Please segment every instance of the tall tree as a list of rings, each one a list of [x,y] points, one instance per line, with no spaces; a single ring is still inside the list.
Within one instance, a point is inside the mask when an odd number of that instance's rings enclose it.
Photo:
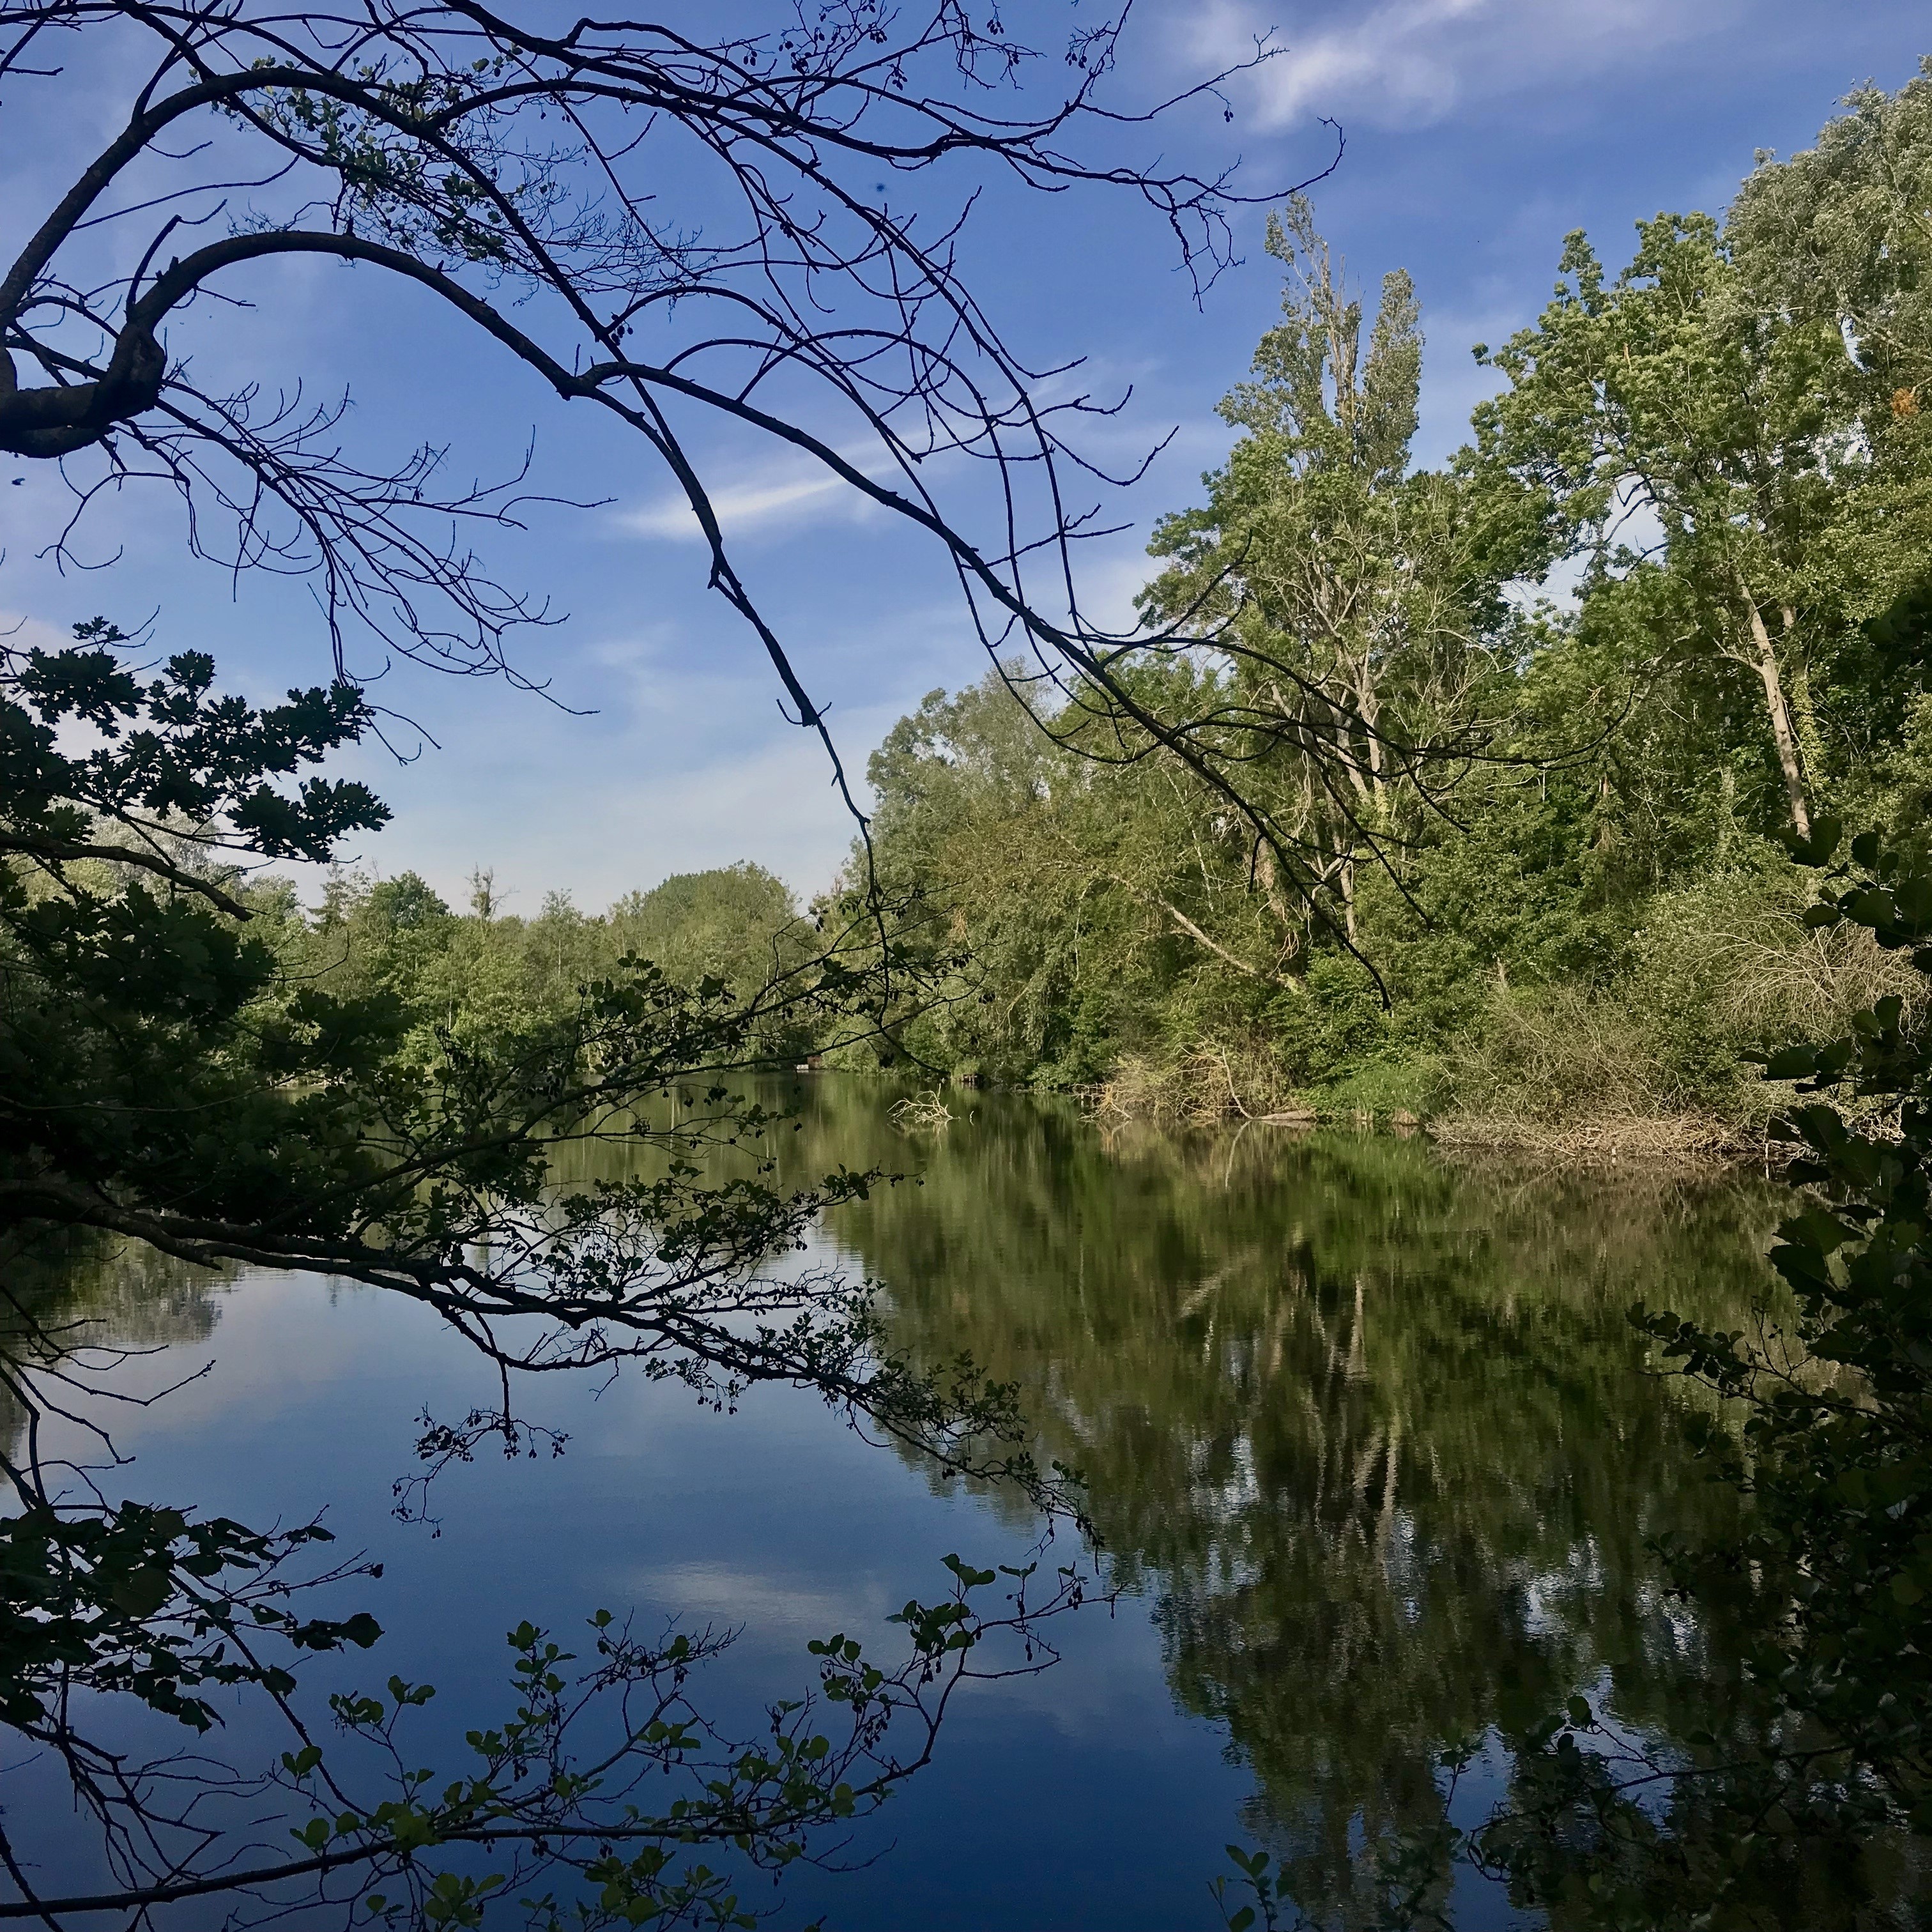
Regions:
[[[1640,224],[1638,253],[1612,280],[1580,230],[1568,238],[1556,297],[1535,325],[1479,357],[1506,374],[1510,387],[1474,412],[1479,465],[1520,494],[1511,507],[1523,536],[1519,566],[1538,574],[1560,559],[1582,559],[1589,585],[1653,557],[1669,566],[1688,598],[1688,635],[1671,647],[1739,664],[1755,680],[1790,825],[1806,834],[1820,778],[1805,622],[1818,591],[1814,566],[1820,542],[1840,514],[1846,476],[1867,462],[1856,420],[1838,406],[1834,368],[1844,354],[1835,329],[1819,320],[1768,310],[1759,302],[1714,220],[1667,215]]]
[[[1932,200],[1932,56],[1926,57],[1918,76],[1893,94],[1866,87],[1846,97],[1846,112],[1827,123],[1814,146],[1783,160],[1762,155],[1730,211],[1726,234],[1762,304],[1777,313],[1824,320],[1838,332],[1844,352],[1841,370],[1855,383],[1871,431],[1916,417],[1932,396],[1932,230],[1925,211]]]
[[[1892,94],[1871,87],[1853,92],[1812,148],[1784,160],[1761,156],[1726,218],[1726,241],[1760,310],[1788,326],[1809,328],[1828,349],[1820,374],[1840,420],[1853,425],[1857,460],[1836,468],[1841,515],[1814,560],[1812,631],[1831,653],[1827,739],[1850,742],[1868,758],[1904,726],[1898,700],[1911,664],[1886,641],[1896,627],[1886,614],[1902,600],[1924,599],[1932,571],[1932,58],[1918,76]]]
[[[1256,350],[1252,376],[1223,398],[1220,414],[1241,434],[1226,464],[1207,477],[1208,502],[1157,525],[1151,554],[1172,560],[1142,598],[1150,617],[1210,640],[1228,664],[1216,694],[1227,726],[1250,737],[1251,782],[1268,788],[1278,822],[1293,830],[1313,892],[1336,904],[1348,943],[1357,938],[1356,872],[1365,856],[1388,858],[1418,800],[1442,784],[1454,762],[1442,756],[1467,723],[1460,710],[1481,658],[1486,596],[1458,483],[1444,474],[1410,472],[1424,349],[1418,302],[1406,272],[1389,273],[1365,342],[1364,310],[1300,196],[1268,221],[1267,248],[1287,271],[1282,318]],[[1266,851],[1256,852],[1256,872],[1283,920],[1298,918]]]

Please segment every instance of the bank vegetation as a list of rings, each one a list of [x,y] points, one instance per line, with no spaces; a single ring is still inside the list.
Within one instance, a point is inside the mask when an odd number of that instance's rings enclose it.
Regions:
[[[1414,461],[1424,336],[1417,287],[1397,268],[1366,303],[1300,199],[1270,224],[1267,245],[1285,278],[1281,316],[1220,407],[1234,442],[1196,501],[1160,522],[1141,608],[1150,627],[1193,640],[1132,658],[1132,706],[1103,704],[1019,662],[965,690],[934,692],[895,727],[871,760],[878,874],[896,900],[922,907],[932,955],[960,956],[945,998],[896,1029],[906,1056],[956,1077],[1082,1090],[1105,1109],[1167,1118],[1419,1118],[1442,1138],[1580,1150],[1754,1148],[1789,1096],[1754,1060],[1788,1039],[1830,1033],[1888,994],[1914,1000],[1916,976],[1861,932],[1815,920],[1814,878],[1792,855],[1825,821],[1916,842],[1932,776],[1926,649],[1932,613],[1932,244],[1919,213],[1932,189],[1932,70],[1895,93],[1859,92],[1805,153],[1760,161],[1727,212],[1644,220],[1622,266],[1572,234],[1541,314],[1478,360],[1498,381],[1452,458],[1431,468]],[[1265,837],[1162,736],[1162,720],[1183,721],[1280,835]]]

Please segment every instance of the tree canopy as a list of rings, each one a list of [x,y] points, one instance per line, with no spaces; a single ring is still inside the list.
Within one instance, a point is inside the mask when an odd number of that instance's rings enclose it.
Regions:
[[[1924,76],[1892,95],[1861,93],[1804,154],[1761,160],[1729,211],[1646,219],[1622,266],[1580,233],[1565,242],[1554,298],[1501,347],[1474,351],[1501,382],[1448,462],[1414,463],[1424,298],[1399,268],[1366,300],[1303,197],[1287,203],[1267,231],[1284,280],[1282,315],[1221,406],[1234,440],[1196,500],[1156,526],[1143,610],[1166,644],[1127,670],[1138,710],[1204,734],[1274,838],[1128,711],[1027,694],[1046,732],[1031,736],[998,685],[928,698],[874,758],[879,865],[978,965],[960,1000],[909,1024],[907,1045],[940,1065],[1103,1092],[1108,1103],[1210,1115],[1290,1111],[1434,1116],[1442,1131],[1556,1143],[1571,1132],[1639,1144],[1752,1140],[1778,1104],[1748,1057],[1916,983],[1860,930],[1806,928],[1812,885],[1780,842],[1821,821],[1903,832],[1929,781],[1924,685],[1929,463],[1911,190],[1929,166]]]

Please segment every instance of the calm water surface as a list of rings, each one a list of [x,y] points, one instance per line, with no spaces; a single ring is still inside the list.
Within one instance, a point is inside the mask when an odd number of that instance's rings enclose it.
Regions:
[[[1577,1688],[1660,1733],[1690,1727],[1724,1642],[1660,1596],[1647,1538],[1720,1530],[1726,1502],[1692,1470],[1683,1444],[1690,1396],[1644,1373],[1624,1312],[1640,1295],[1732,1326],[1769,1287],[1761,1257],[1780,1196],[1756,1180],[1559,1176],[1449,1164],[1420,1142],[1248,1132],[1184,1139],[1102,1132],[1072,1112],[1000,1096],[953,1096],[954,1122],[939,1135],[898,1135],[877,1088],[831,1076],[800,1084],[802,1127],[778,1143],[788,1178],[873,1162],[917,1175],[840,1213],[824,1247],[885,1286],[899,1340],[928,1360],[962,1352],[1023,1384],[1046,1453],[1081,1466],[1121,1600],[1063,1622],[1064,1660],[1045,1675],[976,1690],[950,1718],[938,1760],[861,1831],[841,1870],[794,1876],[782,1922],[852,1928],[1212,1928],[1220,1922],[1207,1891],[1231,1838],[1258,1838],[1296,1862],[1310,1908],[1346,1902],[1365,1833],[1440,1814],[1445,1744],[1485,1741],[1453,1810],[1472,1823],[1506,1790],[1510,1743]],[[382,1559],[383,1580],[356,1587],[388,1634],[370,1658],[320,1660],[317,1689],[400,1675],[440,1687],[428,1732],[448,1738],[505,1705],[503,1629],[520,1616],[568,1630],[595,1608],[743,1629],[700,1700],[753,1726],[759,1705],[810,1682],[806,1640],[838,1628],[891,1650],[885,1617],[910,1594],[942,1594],[941,1556],[1016,1561],[1038,1527],[1010,1496],[967,1491],[856,1438],[814,1400],[764,1390],[727,1418],[639,1380],[542,1390],[530,1412],[571,1435],[560,1460],[479,1460],[438,1485],[439,1536],[391,1520],[392,1481],[408,1471],[418,1413],[454,1414],[490,1394],[475,1364],[418,1310],[360,1288],[246,1275],[200,1285],[132,1261],[97,1296],[115,1333],[161,1347],[141,1371],[153,1386],[212,1360],[211,1373],[118,1424],[128,1492],[262,1522],[325,1509],[340,1538]],[[64,1808],[30,1767],[0,1784],[15,1826],[81,1877]],[[1506,1899],[1466,1876],[1455,1894],[1459,1924],[1516,1924]],[[225,1742],[238,1762],[280,1747],[239,1718]]]

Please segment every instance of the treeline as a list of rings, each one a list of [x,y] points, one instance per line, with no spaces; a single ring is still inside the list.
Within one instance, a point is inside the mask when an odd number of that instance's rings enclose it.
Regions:
[[[1780,1098],[1748,1055],[1824,1031],[1914,976],[1861,932],[1807,922],[1815,890],[1786,848],[1828,820],[1913,839],[1932,773],[1925,650],[1932,624],[1932,62],[1897,94],[1858,93],[1808,153],[1760,161],[1726,215],[1666,214],[1638,224],[1635,254],[1613,268],[1580,232],[1568,238],[1553,298],[1534,322],[1477,360],[1504,379],[1448,464],[1413,464],[1424,333],[1415,288],[1398,270],[1367,313],[1300,200],[1270,224],[1267,247],[1286,272],[1282,316],[1220,408],[1237,440],[1197,502],[1160,523],[1142,613],[1182,640],[1130,674],[1141,719],[1029,684],[1016,665],[902,718],[871,760],[879,872],[890,895],[924,901],[933,949],[966,955],[946,1000],[899,1029],[909,1053],[958,1075],[1099,1089],[1123,1107],[1186,1112],[1414,1112],[1472,1132],[1544,1134],[1587,1121],[1715,1138],[1756,1123]],[[1160,740],[1163,719],[1210,732],[1253,817]]]
[[[404,1060],[425,1066],[455,1048],[496,1044],[535,1028],[554,1026],[581,1007],[586,986],[622,975],[626,960],[649,961],[676,986],[723,994],[752,1009],[760,992],[812,959],[824,944],[783,880],[754,864],[746,863],[669,878],[652,890],[628,892],[600,914],[582,911],[566,893],[551,891],[530,917],[510,913],[490,872],[474,872],[467,908],[458,912],[413,870],[385,879],[350,868],[332,874],[314,910],[304,911],[292,882],[266,879],[250,895],[255,932],[274,945],[284,988],[320,984],[336,999],[383,1004],[398,1016]],[[793,1059],[818,1044],[818,1021],[793,1000],[758,1024],[758,1046],[776,1060]]]

